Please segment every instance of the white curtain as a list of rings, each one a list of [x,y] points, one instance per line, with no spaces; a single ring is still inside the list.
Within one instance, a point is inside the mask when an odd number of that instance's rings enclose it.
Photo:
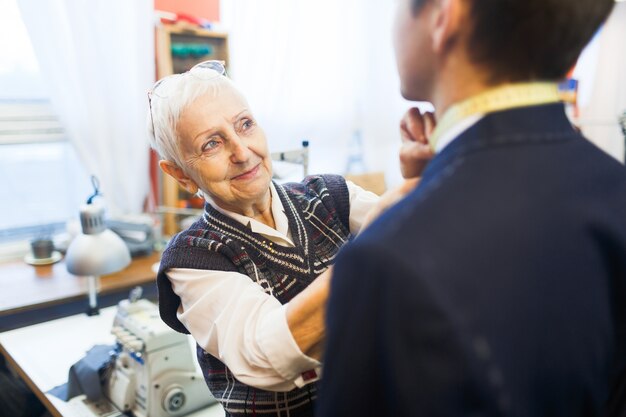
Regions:
[[[147,110],[147,92],[154,79],[153,4],[151,0],[18,0],[20,11],[28,32],[43,75],[47,81],[51,100],[87,172],[97,176],[110,216],[140,213],[149,190],[149,146],[145,126]]]
[[[597,37],[585,51],[579,60],[574,76],[579,79],[579,87],[580,125],[585,135],[599,147],[620,161],[624,162],[624,139],[618,123],[618,118],[626,109],[626,50],[623,43],[626,38],[626,3],[616,3],[613,12]]]
[[[231,76],[248,98],[252,108],[267,134],[271,151],[287,150],[300,146],[300,140],[310,140],[310,169],[312,173],[332,172],[343,174],[346,167],[348,147],[354,132],[360,132],[364,146],[364,157],[368,171],[385,171],[388,186],[400,180],[397,156],[400,141],[398,123],[408,105],[401,97],[391,41],[391,26],[394,3],[366,0],[221,0],[221,20],[229,36]]]
[[[397,70],[392,40],[392,27],[397,1],[366,0],[365,5],[361,3],[360,7],[368,9],[365,16],[365,32],[360,42],[366,46],[366,78],[361,90],[365,98],[364,105],[363,131],[367,150],[366,159],[371,170],[384,171],[388,187],[400,184],[403,180],[399,168],[398,153],[400,145],[399,123],[401,118],[410,107],[417,107],[424,111],[433,111],[432,104],[424,102],[410,102],[402,98],[400,91],[400,80]]]

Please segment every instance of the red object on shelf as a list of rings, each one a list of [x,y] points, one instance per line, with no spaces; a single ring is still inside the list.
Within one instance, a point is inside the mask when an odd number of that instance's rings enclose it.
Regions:
[[[199,27],[207,29],[211,29],[213,25],[209,20],[184,13],[178,13],[162,11],[158,11],[161,23],[166,24],[174,24],[181,23]]]
[[[200,18],[187,14],[182,13],[178,13],[177,16],[178,16],[177,21],[184,21],[190,23],[195,24],[199,26],[203,26],[203,24],[210,23],[204,19]]]

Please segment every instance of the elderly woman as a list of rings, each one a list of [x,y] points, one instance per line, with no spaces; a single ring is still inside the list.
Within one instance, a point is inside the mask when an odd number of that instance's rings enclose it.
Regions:
[[[161,156],[160,167],[190,193],[201,195],[207,202],[202,217],[186,230],[173,237],[163,254],[158,275],[159,305],[163,320],[175,330],[191,334],[197,342],[198,359],[208,386],[229,415],[250,414],[304,416],[312,415],[324,336],[324,311],[331,265],[340,247],[359,231],[369,210],[377,202],[377,196],[335,175],[309,176],[300,183],[279,184],[272,181],[272,166],[266,138],[244,97],[226,76],[219,61],[206,61],[186,73],[164,78],[156,84],[150,94],[150,129],[153,146]]]

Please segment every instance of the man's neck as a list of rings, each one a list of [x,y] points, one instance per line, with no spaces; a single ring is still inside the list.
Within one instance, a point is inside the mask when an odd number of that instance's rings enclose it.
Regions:
[[[449,71],[442,71],[435,84],[435,88],[433,88],[432,101],[437,118],[441,118],[448,109],[455,104],[482,93],[499,85],[487,83],[485,74],[473,67],[460,65],[454,69]]]
[[[486,114],[521,107],[543,105],[560,101],[556,82],[544,81],[530,81],[526,82],[504,83],[494,86],[463,91],[448,102],[442,105],[443,109],[438,115],[437,126],[428,139],[431,146],[434,150],[441,150],[445,145],[451,131],[457,126],[467,121],[476,120]]]

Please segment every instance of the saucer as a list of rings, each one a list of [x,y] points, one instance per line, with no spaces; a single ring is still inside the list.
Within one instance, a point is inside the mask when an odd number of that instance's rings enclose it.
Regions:
[[[57,251],[53,251],[49,258],[34,258],[32,254],[28,254],[24,257],[24,261],[29,264],[37,266],[38,265],[47,265],[55,263],[59,261],[62,257],[61,253]]]

